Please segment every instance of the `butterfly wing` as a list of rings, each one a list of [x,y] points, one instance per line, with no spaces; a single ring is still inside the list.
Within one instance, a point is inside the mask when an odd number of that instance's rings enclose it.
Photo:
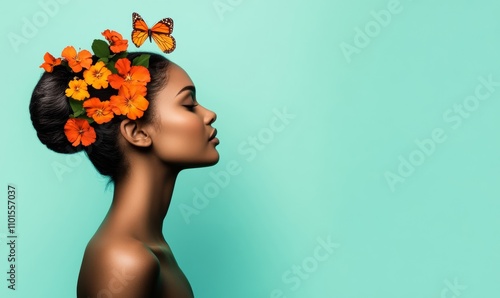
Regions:
[[[134,12],[132,15],[133,23],[133,30],[131,36],[132,41],[135,45],[136,47],[140,47],[145,41],[149,36],[149,28],[146,23],[143,19],[139,14]]]
[[[174,24],[172,18],[164,18],[154,25],[151,29],[151,35],[153,39],[160,49],[165,53],[170,53],[174,51],[176,47],[176,43],[174,37],[170,35],[172,33]]]

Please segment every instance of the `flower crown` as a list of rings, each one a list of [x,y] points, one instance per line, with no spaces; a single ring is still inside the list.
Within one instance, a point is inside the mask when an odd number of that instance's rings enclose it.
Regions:
[[[48,52],[44,55],[44,63],[39,66],[47,72],[52,72],[54,67],[60,65],[65,66],[75,74],[74,78],[69,82],[65,94],[73,111],[64,127],[64,132],[69,142],[75,147],[81,145],[88,146],[96,141],[96,132],[90,124],[94,122],[100,124],[109,122],[116,115],[124,115],[133,120],[141,118],[148,107],[149,103],[145,97],[147,93],[146,85],[151,80],[148,68],[150,55],[144,54],[137,57],[131,61],[127,58],[128,41],[124,39],[120,33],[108,29],[101,33],[108,42],[96,38],[92,44],[92,49],[95,55],[100,59],[93,65],[92,53],[84,49],[77,52],[73,46],[68,46],[62,50],[61,58],[56,58]],[[117,95],[113,95],[107,100],[103,100],[97,97],[91,97],[88,91],[89,87],[96,89],[105,89],[110,87],[119,91]]]

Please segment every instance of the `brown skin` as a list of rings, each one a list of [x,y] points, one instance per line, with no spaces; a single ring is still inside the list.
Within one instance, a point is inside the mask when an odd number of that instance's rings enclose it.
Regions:
[[[167,69],[168,81],[154,100],[155,118],[152,123],[144,123],[139,120],[123,120],[120,127],[120,143],[129,164],[129,170],[125,178],[116,183],[112,204],[106,217],[93,237],[89,242],[85,251],[79,276],[77,291],[78,297],[142,298],[157,297],[190,298],[195,296],[187,279],[177,264],[170,248],[164,238],[162,230],[163,222],[168,210],[177,176],[182,169],[214,165],[219,161],[219,154],[215,148],[218,142],[208,141],[214,130],[211,126],[217,115],[199,104],[192,110],[186,107],[195,104],[192,91],[188,89],[181,91],[185,86],[195,86],[185,71],[173,62]],[[137,150],[148,148],[152,150]]]

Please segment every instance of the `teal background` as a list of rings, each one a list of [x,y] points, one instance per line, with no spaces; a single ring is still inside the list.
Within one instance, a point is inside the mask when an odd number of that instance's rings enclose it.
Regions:
[[[0,297],[74,297],[78,272],[85,245],[100,224],[110,204],[112,190],[83,155],[64,156],[47,150],[38,140],[29,119],[28,106],[31,92],[42,72],[39,68],[46,50],[56,55],[67,45],[86,48],[108,27],[129,36],[132,11],[138,11],[150,25],[164,17],[173,17],[178,48],[169,57],[187,71],[197,87],[199,102],[217,113],[220,160],[214,167],[190,170],[180,173],[163,231],[198,298],[313,297],[386,297],[496,297],[500,291],[500,153],[499,131],[500,87],[493,87],[489,98],[478,102],[465,117],[452,110],[476,92],[480,76],[500,83],[500,5],[498,1],[456,1],[400,0],[398,10],[365,47],[350,55],[343,54],[341,44],[355,45],[356,28],[363,30],[376,19],[370,12],[388,10],[389,0],[325,1],[245,0],[197,1],[66,1],[48,18],[46,24],[16,48],[9,40],[10,33],[21,36],[24,23],[44,11],[38,1],[13,1],[5,5],[1,29],[2,89],[0,180],[3,190],[0,201]],[[17,186],[18,275],[16,292],[7,290],[6,202],[8,182]],[[213,189],[203,207],[192,202],[196,191],[217,185],[213,174],[225,171],[230,164],[239,170]],[[425,142],[437,128],[446,140],[429,147],[425,155],[414,140]],[[294,117],[273,132],[276,111],[285,110]],[[325,255],[317,238],[334,241],[337,248]],[[262,146],[250,152],[249,136],[260,138]],[[411,156],[421,164],[410,169],[400,164]],[[181,206],[195,208],[196,214],[186,217],[181,211]],[[388,183],[386,172],[401,176],[399,182]],[[53,166],[65,166],[66,171],[59,178]],[[222,3],[230,9],[221,13],[213,6]],[[157,51],[156,45],[147,43],[140,49]],[[301,266],[302,275],[292,273],[294,266]]]

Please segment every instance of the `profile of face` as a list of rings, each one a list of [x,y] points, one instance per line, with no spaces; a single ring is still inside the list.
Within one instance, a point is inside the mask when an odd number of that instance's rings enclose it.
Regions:
[[[148,130],[151,141],[151,146],[154,153],[161,161],[184,168],[190,168],[208,166],[216,164],[219,159],[219,154],[215,148],[219,142],[218,138],[214,138],[216,131],[212,124],[216,119],[217,115],[197,102],[196,97],[196,90],[192,81],[187,73],[172,61],[167,70],[168,79],[164,88],[156,94],[153,106],[155,116]]]

